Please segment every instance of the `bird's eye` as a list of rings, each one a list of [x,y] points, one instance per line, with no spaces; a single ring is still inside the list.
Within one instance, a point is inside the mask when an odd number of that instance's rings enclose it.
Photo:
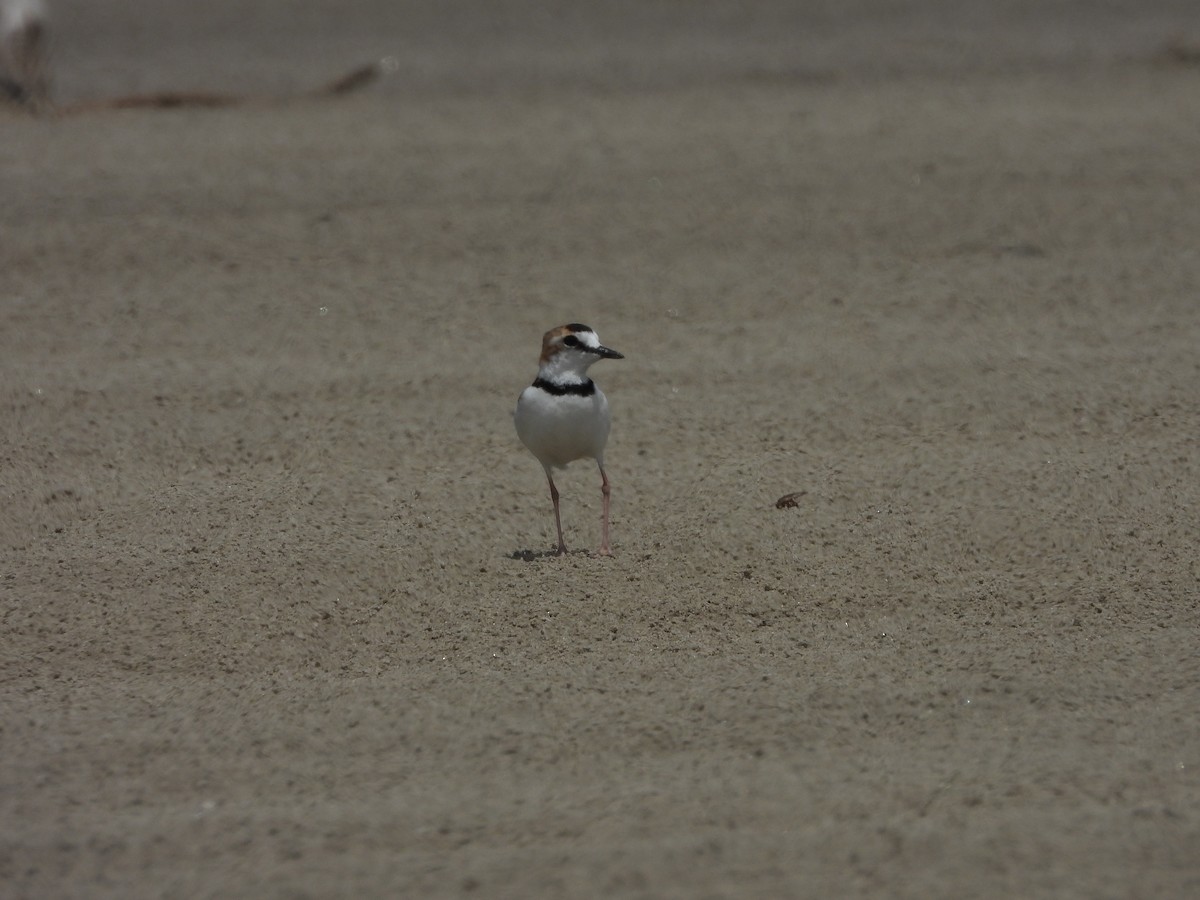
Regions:
[[[568,335],[563,340],[564,346],[573,348],[580,346],[580,342],[578,338],[573,335]]]

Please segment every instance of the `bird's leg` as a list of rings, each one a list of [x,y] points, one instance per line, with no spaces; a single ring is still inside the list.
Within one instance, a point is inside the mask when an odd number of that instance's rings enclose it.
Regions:
[[[549,485],[553,506],[558,539],[556,554],[561,555],[565,554],[567,550],[565,545],[561,523],[559,499],[559,494],[556,487],[549,469],[547,467],[546,472]]]
[[[603,466],[599,465],[602,482],[601,488],[602,492],[602,541],[598,553],[602,556],[612,556],[612,551],[610,546],[609,531],[610,505],[610,484]]]

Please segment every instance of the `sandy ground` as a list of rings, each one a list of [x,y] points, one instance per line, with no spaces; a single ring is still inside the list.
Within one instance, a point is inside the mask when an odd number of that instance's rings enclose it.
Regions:
[[[58,9],[57,90],[65,102],[158,88],[295,92],[384,53],[397,59],[392,78],[348,100],[0,121],[0,428],[0,894],[9,897],[607,896],[612,897],[1182,897],[1200,894],[1200,293],[1200,68],[1159,58],[1164,41],[1200,33],[1194,3],[749,4],[428,4],[129,2]],[[595,468],[579,462],[561,477],[569,557],[547,557],[554,530],[541,469],[516,441],[509,412],[534,371],[541,331],[567,321],[586,321],[627,358],[592,370],[613,404],[614,559],[595,559],[600,499]]]

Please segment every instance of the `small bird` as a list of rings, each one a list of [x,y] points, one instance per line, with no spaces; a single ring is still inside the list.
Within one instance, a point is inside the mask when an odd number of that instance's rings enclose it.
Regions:
[[[605,556],[612,556],[609,538],[610,486],[604,467],[604,452],[611,426],[611,415],[606,397],[587,375],[588,368],[599,359],[622,359],[624,355],[602,345],[593,329],[583,324],[573,323],[554,328],[544,334],[537,379],[520,394],[514,416],[516,431],[521,441],[543,465],[549,485],[558,536],[557,555],[566,553],[560,514],[559,495],[552,476],[552,468],[562,468],[572,461],[587,457],[596,459],[602,480],[602,541],[598,553]]]
[[[0,0],[0,99],[7,98],[36,112],[48,108],[50,91],[48,50],[49,28],[49,14],[44,0]]]

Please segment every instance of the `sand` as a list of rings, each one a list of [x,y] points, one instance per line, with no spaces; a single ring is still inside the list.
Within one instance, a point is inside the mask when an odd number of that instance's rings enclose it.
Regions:
[[[241,107],[0,118],[0,353],[4,410],[0,446],[0,893],[8,897],[1185,897],[1200,893],[1200,356],[1200,69],[1163,46],[1200,34],[1194,3],[500,4],[181,3],[126,2],[56,10],[56,94],[66,103],[153,89],[247,91],[256,99]],[[595,558],[601,493],[594,466],[577,462],[560,477],[569,556],[549,557],[555,528],[540,466],[517,442],[509,415],[549,326],[584,321],[627,357],[592,369],[613,405],[614,559]],[[387,54],[396,71],[382,83],[340,101],[274,101]]]

